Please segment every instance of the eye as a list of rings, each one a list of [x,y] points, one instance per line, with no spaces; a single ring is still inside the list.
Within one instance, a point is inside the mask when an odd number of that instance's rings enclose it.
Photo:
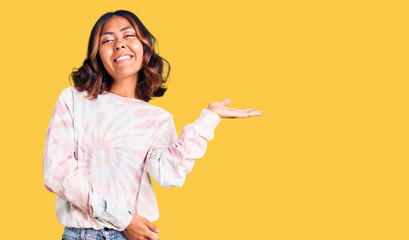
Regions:
[[[127,35],[123,36],[125,37],[135,37],[135,35],[129,34]]]
[[[112,39],[110,39],[103,41],[102,44],[104,44],[110,41]]]

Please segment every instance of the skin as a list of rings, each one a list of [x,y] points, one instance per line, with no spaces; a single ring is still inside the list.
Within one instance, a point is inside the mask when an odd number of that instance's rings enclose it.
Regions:
[[[143,46],[137,37],[135,30],[129,21],[124,18],[118,16],[114,16],[104,24],[101,32],[101,36],[99,44],[99,53],[103,64],[106,70],[113,79],[113,81],[110,92],[123,97],[134,98],[138,98],[135,94],[135,90],[138,80],[138,72],[142,67]],[[157,239],[151,232],[159,233],[159,231],[156,226],[140,215],[134,214],[131,223],[123,232],[129,240],[152,240]],[[212,111],[222,118],[242,118],[254,116],[261,116],[262,112],[252,108],[242,109],[230,108],[226,106],[231,102],[228,98],[221,101],[214,101],[209,104],[208,109]],[[133,58],[115,63],[113,60],[123,54],[129,54]]]

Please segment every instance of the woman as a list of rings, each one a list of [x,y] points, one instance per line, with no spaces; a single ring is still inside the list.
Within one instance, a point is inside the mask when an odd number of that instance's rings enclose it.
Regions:
[[[81,67],[71,75],[75,86],[64,89],[61,93],[53,110],[46,136],[43,162],[45,187],[49,191],[56,193],[56,211],[59,222],[65,226],[63,239],[143,239],[157,239],[156,235],[159,231],[151,222],[157,220],[159,216],[155,197],[150,180],[149,175],[163,187],[182,186],[196,159],[204,155],[208,141],[212,139],[214,130],[222,118],[247,117],[261,115],[261,111],[250,109],[239,110],[226,107],[230,99],[210,103],[208,109],[203,109],[198,119],[184,127],[180,138],[178,138],[172,115],[161,108],[148,104],[150,98],[163,96],[166,90],[164,84],[168,76],[163,76],[163,65],[168,62],[155,52],[155,39],[133,13],[121,10],[104,14],[93,27],[89,41],[87,58]]]

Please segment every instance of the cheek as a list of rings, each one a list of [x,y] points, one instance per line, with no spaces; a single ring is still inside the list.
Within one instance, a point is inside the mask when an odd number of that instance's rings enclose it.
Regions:
[[[134,50],[139,57],[143,56],[143,46],[141,42],[138,42],[134,44],[134,49],[136,50]]]
[[[105,68],[107,67],[110,61],[109,57],[109,53],[106,51],[103,50],[105,49],[101,49],[99,52],[99,55],[103,64]]]

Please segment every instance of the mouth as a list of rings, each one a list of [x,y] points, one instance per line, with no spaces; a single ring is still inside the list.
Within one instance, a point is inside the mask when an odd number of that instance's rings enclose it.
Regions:
[[[134,57],[133,55],[128,54],[124,54],[122,55],[121,55],[113,60],[116,64],[117,63],[128,61]]]

